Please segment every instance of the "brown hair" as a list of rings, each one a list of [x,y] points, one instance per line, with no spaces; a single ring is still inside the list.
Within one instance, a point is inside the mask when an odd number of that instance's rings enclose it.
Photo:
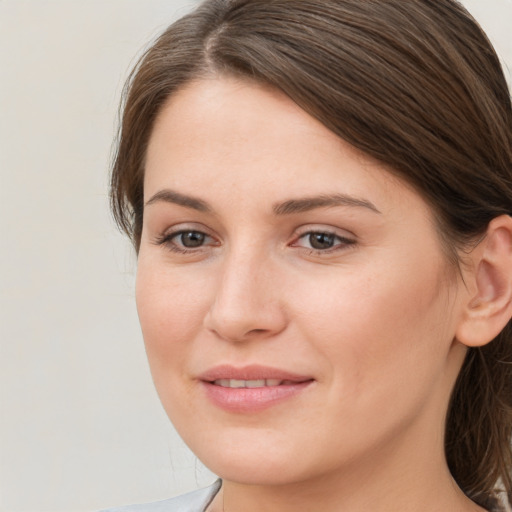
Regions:
[[[454,261],[459,250],[483,234],[492,218],[512,212],[512,111],[510,95],[498,58],[483,31],[456,0],[238,0],[206,0],[193,12],[170,26],[142,57],[127,83],[121,123],[111,179],[112,208],[117,222],[139,248],[143,216],[143,184],[145,153],[154,121],[166,99],[187,82],[205,76],[233,74],[262,82],[279,89],[344,140],[387,165],[427,200],[437,216],[440,233]],[[511,446],[512,416],[512,327],[510,321],[502,333],[484,348],[470,348],[452,395],[446,423],[445,449],[448,464],[457,483],[469,497],[484,507],[495,506],[497,485],[503,486],[512,504]]]

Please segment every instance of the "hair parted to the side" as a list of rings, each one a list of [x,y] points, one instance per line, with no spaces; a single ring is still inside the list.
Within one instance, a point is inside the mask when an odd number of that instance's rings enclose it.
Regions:
[[[111,204],[117,222],[131,238],[138,251],[143,221],[143,186],[145,153],[154,122],[166,99],[186,83],[199,78],[218,75],[238,75],[276,87],[344,140],[387,165],[392,171],[414,187],[432,206],[447,252],[455,264],[457,251],[483,234],[492,218],[512,212],[512,110],[509,91],[498,59],[484,32],[456,0],[227,0],[206,0],[193,12],[170,26],[142,57],[127,83],[111,180]],[[451,472],[462,490],[479,505],[490,507],[495,499],[498,484],[503,488],[512,504],[512,327],[510,323],[500,335],[484,348],[470,348],[454,390],[446,423],[445,451]]]

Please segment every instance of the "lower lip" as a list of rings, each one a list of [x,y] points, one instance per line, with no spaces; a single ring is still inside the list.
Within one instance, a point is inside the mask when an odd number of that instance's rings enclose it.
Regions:
[[[217,406],[230,412],[257,412],[278,404],[299,394],[311,385],[314,381],[310,380],[303,382],[299,382],[291,384],[253,388],[230,388],[212,384],[211,382],[202,381],[203,386],[209,399]]]

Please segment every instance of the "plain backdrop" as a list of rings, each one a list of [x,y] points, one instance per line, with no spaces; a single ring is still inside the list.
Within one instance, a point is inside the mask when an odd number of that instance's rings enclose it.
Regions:
[[[145,356],[134,303],[135,256],[126,240],[116,231],[108,211],[108,165],[120,93],[128,71],[147,44],[175,18],[187,12],[194,0],[0,0],[0,291],[0,512],[85,512],[116,505],[161,499],[211,483],[214,478],[184,446],[167,420],[154,391]],[[465,0],[466,4],[487,31],[505,63],[512,69],[512,0]]]

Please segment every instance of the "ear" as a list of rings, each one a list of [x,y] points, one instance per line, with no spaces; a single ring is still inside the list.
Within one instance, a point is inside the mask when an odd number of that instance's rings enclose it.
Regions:
[[[469,347],[483,346],[493,340],[503,329],[512,317],[512,217],[503,215],[494,219],[490,222],[484,239],[470,254],[471,262],[470,268],[463,274],[468,294],[463,305],[462,317],[458,325],[455,337],[461,343]]]

